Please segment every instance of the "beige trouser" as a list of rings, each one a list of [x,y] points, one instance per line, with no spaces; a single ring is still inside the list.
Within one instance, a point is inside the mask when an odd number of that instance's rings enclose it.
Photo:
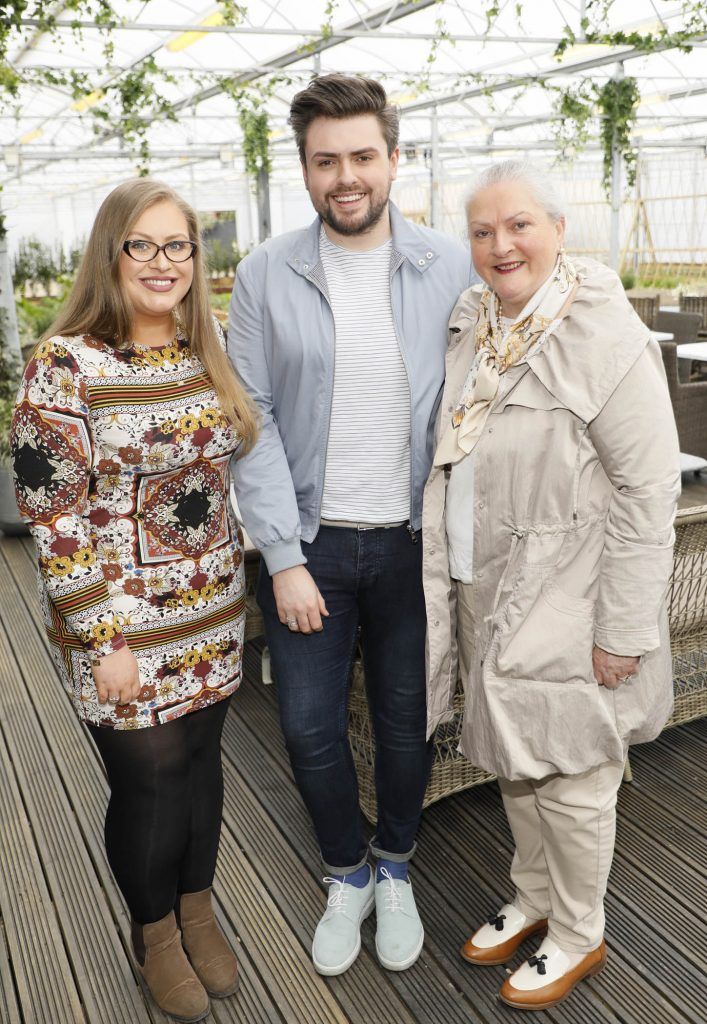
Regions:
[[[614,850],[616,797],[623,773],[623,762],[608,762],[579,775],[551,775],[539,780],[498,780],[516,848],[511,867],[511,877],[516,889],[515,904],[528,918],[549,918],[548,935],[566,952],[588,952],[600,946],[604,930],[604,898]]]
[[[511,877],[516,889],[514,905],[529,918],[549,918],[548,935],[566,952],[588,952],[600,946],[604,930],[603,902],[614,850],[616,798],[623,774],[623,762],[607,762],[582,774],[572,775],[554,774],[538,780],[510,781],[498,778],[504,804],[516,847],[511,867]],[[458,634],[460,666],[465,686],[472,661],[472,653],[466,639],[473,634],[473,616],[470,604],[471,586],[457,583]]]

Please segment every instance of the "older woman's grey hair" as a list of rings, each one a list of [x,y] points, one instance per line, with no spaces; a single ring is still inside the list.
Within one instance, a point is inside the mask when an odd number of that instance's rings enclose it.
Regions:
[[[507,159],[490,165],[478,175],[467,197],[465,211],[468,217],[471,204],[481,191],[495,184],[516,182],[528,188],[538,203],[553,221],[560,221],[565,215],[565,203],[548,176],[548,170],[525,160]]]

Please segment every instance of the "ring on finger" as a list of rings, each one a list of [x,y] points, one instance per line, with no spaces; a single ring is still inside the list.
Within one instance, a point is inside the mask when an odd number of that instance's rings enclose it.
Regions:
[[[286,621],[287,626],[292,630],[298,628],[298,622],[296,618],[288,618]]]
[[[108,695],[108,702],[112,704],[118,704],[120,699],[119,696],[112,695]]]
[[[623,684],[627,683],[631,678],[631,674],[628,674],[618,680],[618,683]]]

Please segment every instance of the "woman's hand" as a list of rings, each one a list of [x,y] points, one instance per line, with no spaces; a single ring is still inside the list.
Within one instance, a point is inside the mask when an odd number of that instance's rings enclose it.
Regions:
[[[595,645],[592,652],[593,669],[595,678],[599,685],[612,689],[616,689],[631,676],[637,673],[640,662],[640,657],[632,656],[621,656],[610,653]]]
[[[127,704],[136,699],[141,689],[138,664],[136,659],[129,647],[125,646],[112,654],[102,657],[99,664],[92,665],[92,672],[97,691],[99,703]]]

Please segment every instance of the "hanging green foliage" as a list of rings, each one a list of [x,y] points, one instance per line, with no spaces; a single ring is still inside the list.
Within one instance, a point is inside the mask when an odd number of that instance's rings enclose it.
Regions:
[[[160,120],[176,122],[177,118],[172,103],[161,91],[161,85],[175,83],[175,77],[158,66],[154,56],[150,55],[102,89],[100,99],[88,109],[88,115],[94,120],[93,129],[95,135],[99,137],[109,132],[118,133],[126,147],[136,150],[138,158],[138,173],[143,176],[149,173],[150,155],[147,135],[153,120]]]
[[[278,86],[283,84],[290,85],[293,80],[289,74],[277,73],[269,76],[265,82],[254,82],[246,86],[234,83],[232,79],[220,78],[218,84],[222,91],[233,99],[236,104],[239,122],[243,135],[243,153],[246,172],[251,178],[256,178],[261,170],[271,173],[272,165],[270,143],[270,129],[267,111],[267,102],[272,96]]]
[[[631,142],[640,95],[638,83],[635,78],[625,77],[620,79],[610,79],[602,85],[586,81],[564,88],[545,81],[544,87],[555,95],[553,132],[562,156],[573,158],[582,150],[593,133],[591,124],[598,119],[598,132],[603,154],[603,168],[602,183],[606,194],[610,196],[614,142],[623,160],[629,188],[635,184],[636,170],[636,154]]]
[[[247,13],[247,8],[246,4],[238,3],[237,0],[217,0],[218,6],[223,17],[224,24],[233,26],[239,24],[245,17]]]
[[[12,3],[0,3],[0,108],[16,101],[23,86],[49,86],[66,90],[74,101],[93,99],[78,115],[92,120],[94,133],[100,142],[117,135],[127,148],[135,151],[139,173],[143,175],[149,172],[148,131],[153,120],[177,121],[171,100],[164,95],[161,86],[176,83],[174,75],[159,65],[152,53],[125,71],[112,66],[114,51],[112,33],[122,19],[109,0],[64,0],[63,4],[52,0],[17,0]],[[41,66],[13,67],[7,62],[8,48],[26,28],[25,21],[32,20],[35,33],[47,35],[53,46],[61,45],[60,27],[64,27],[68,17],[71,21],[75,42],[83,38],[81,20],[87,20],[100,29],[103,37],[102,55],[106,73],[104,83],[91,83],[87,73]],[[233,0],[217,0],[224,24],[233,25],[242,20],[246,12],[246,6]],[[139,3],[135,0],[135,5],[143,10],[150,2]]]
[[[333,34],[333,21],[335,12],[338,5],[338,0],[327,0],[324,11],[323,21],[321,25],[321,37],[324,41],[330,39]]]
[[[701,0],[681,0],[680,9],[682,24],[678,30],[671,30],[666,21],[659,20],[660,27],[652,31],[631,30],[605,31],[614,0],[587,0],[585,13],[581,20],[581,32],[579,37],[568,22],[564,25],[563,38],[556,48],[554,55],[559,61],[569,48],[578,44],[596,44],[620,47],[634,47],[645,53],[652,53],[659,49],[674,48],[686,53],[691,51],[697,39],[707,33],[707,5]]]
[[[176,120],[169,93],[161,87],[176,82],[176,75],[159,66],[152,54],[127,70],[113,67],[113,32],[123,16],[109,0],[20,0],[0,2],[0,105],[20,106],[23,86],[44,85],[65,89],[74,100],[93,98],[80,116],[92,119],[98,143],[117,137],[138,156],[140,172],[146,174],[149,163],[148,130],[153,120]],[[508,76],[515,89],[544,85],[557,91],[555,136],[562,154],[576,154],[589,139],[592,116],[601,113],[601,135],[606,161],[609,150],[609,133],[616,135],[631,181],[635,169],[629,139],[637,100],[628,84],[616,90],[574,84],[559,89],[532,75],[523,80]],[[615,0],[587,0],[580,26],[574,29],[568,23],[554,53],[559,61],[573,45],[585,43],[634,48],[644,54],[671,47],[689,53],[697,40],[707,35],[707,4],[702,0],[679,0],[680,28],[671,30],[674,19],[659,22],[654,30],[610,31],[610,14]],[[9,65],[7,58],[12,42],[26,36],[26,20],[31,19],[33,32],[46,34],[51,46],[63,46],[58,24],[71,20],[75,40],[82,37],[81,21],[89,21],[101,29],[106,80],[90,83],[87,73],[48,67]],[[263,167],[270,168],[269,128],[266,104],[279,75],[266,72],[246,89],[235,80],[205,72],[179,71],[179,80],[208,81],[234,96],[243,133],[246,164],[251,175]],[[434,31],[422,71],[406,83],[417,91],[432,91],[431,78],[442,44],[455,42],[444,17],[444,0],[436,0]],[[498,0],[484,0],[481,5],[487,32],[511,9],[520,23],[522,12],[531,8],[526,0],[504,5]],[[303,52],[312,52],[335,35],[334,19],[341,6],[340,0],[326,0],[320,33],[302,46]],[[445,79],[445,90],[474,83],[491,102],[500,78],[476,72],[461,72],[454,83]],[[225,24],[236,25],[245,17],[247,4],[231,0],[216,0]],[[134,0],[135,6],[143,11],[150,3]]]
[[[629,77],[618,79],[610,79],[598,90],[597,104],[602,114],[600,133],[603,155],[603,177],[602,182],[606,193],[610,195],[611,185],[613,154],[615,145],[623,160],[628,184],[631,188],[635,183],[636,173],[636,153],[631,144],[631,136],[634,125],[636,109],[641,96],[636,79]]]
[[[573,157],[584,148],[589,138],[595,98],[593,84],[587,81],[582,81],[576,85],[559,90],[555,102],[556,118],[552,126],[554,136],[562,157]]]
[[[113,49],[110,34],[121,19],[116,13],[110,0],[67,0],[63,3],[58,3],[54,0],[14,0],[14,2],[0,4],[0,66],[5,65],[12,40],[24,29],[23,22],[30,20],[35,21],[34,29],[36,33],[47,34],[55,43],[57,39],[57,22],[62,15],[64,21],[67,16],[72,20],[75,39],[81,39],[81,29],[79,23],[83,18],[89,20],[101,30],[104,38],[104,57],[112,56]],[[21,81],[25,68],[15,70]]]
[[[269,129],[267,112],[263,108],[257,109],[242,106],[239,112],[239,121],[243,134],[243,153],[246,173],[253,178],[257,177],[260,171],[271,172],[271,161],[269,143]]]

